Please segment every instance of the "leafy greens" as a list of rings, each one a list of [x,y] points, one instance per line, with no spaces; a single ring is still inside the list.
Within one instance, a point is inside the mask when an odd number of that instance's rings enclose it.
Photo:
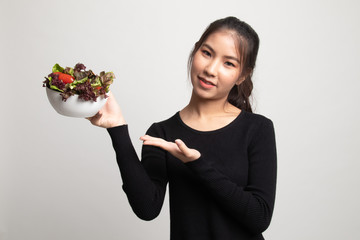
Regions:
[[[79,95],[79,98],[88,101],[96,101],[97,97],[102,96],[106,98],[107,97],[106,93],[109,92],[109,88],[115,78],[114,72],[107,72],[103,71],[98,75],[94,74],[92,70],[87,70],[84,64],[79,63],[74,66],[74,68],[68,67],[63,68],[57,63],[52,67],[52,72],[46,77],[43,83],[43,87],[47,87],[53,90],[60,92],[63,101],[66,101],[70,96],[75,95]],[[58,79],[60,74],[66,74],[72,77],[73,81],[65,84],[62,80]]]

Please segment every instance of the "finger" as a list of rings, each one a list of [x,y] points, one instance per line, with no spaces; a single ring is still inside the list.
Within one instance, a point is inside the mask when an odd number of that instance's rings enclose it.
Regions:
[[[187,157],[189,157],[189,156],[191,153],[190,149],[189,149],[183,141],[179,139],[176,139],[175,142],[182,153]]]
[[[152,137],[147,135],[144,136],[139,139],[143,140],[143,145],[149,145],[162,148],[162,149],[167,151],[173,154],[179,153],[180,152],[178,148],[175,143],[171,142],[169,142],[161,138]]]
[[[177,146],[182,153],[185,157],[191,160],[195,160],[199,158],[200,157],[200,153],[197,150],[188,148],[184,142],[182,140],[178,139],[174,141],[175,142]]]
[[[148,135],[143,135],[145,136],[141,136],[140,139],[141,140],[146,141],[144,140],[148,140],[150,136]]]
[[[99,121],[100,117],[101,119],[102,113],[101,115],[100,110],[97,114],[92,117],[86,118],[89,119],[92,124],[97,125]]]
[[[139,140],[148,141],[161,142],[165,142],[165,140],[161,138],[154,137],[147,135],[145,135],[139,138],[141,139]]]
[[[142,140],[143,140],[143,144],[146,145],[152,145],[160,147],[165,142],[166,141],[160,138],[152,137],[148,135],[146,135],[139,138]]]
[[[158,147],[166,151],[172,152],[171,151],[171,145],[166,142],[163,142],[155,140],[147,140],[143,142],[143,145],[150,146]]]

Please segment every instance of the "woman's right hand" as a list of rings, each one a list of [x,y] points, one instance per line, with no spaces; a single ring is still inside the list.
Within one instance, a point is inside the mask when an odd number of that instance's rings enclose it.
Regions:
[[[108,99],[104,106],[102,108],[95,116],[87,118],[93,125],[105,128],[109,128],[118,126],[126,124],[125,120],[124,119],[119,105],[116,101],[111,91],[109,91],[108,95],[109,95]]]

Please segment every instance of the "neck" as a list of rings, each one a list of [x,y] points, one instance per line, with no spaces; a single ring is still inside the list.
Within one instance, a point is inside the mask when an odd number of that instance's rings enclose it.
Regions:
[[[199,98],[196,94],[193,93],[190,100],[189,104],[183,110],[191,114],[194,114],[200,117],[207,116],[215,116],[220,114],[227,113],[232,110],[231,109],[231,104],[226,100],[228,99],[220,99],[212,100]]]

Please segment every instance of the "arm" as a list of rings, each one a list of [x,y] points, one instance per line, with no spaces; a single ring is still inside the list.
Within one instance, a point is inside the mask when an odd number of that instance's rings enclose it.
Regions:
[[[164,151],[158,148],[150,146],[144,146],[142,153],[142,160],[141,163],[132,144],[128,131],[128,127],[125,122],[120,108],[111,92],[110,91],[108,100],[105,105],[94,117],[88,118],[93,125],[106,128],[110,135],[115,152],[117,161],[123,182],[123,188],[128,198],[130,204],[133,210],[138,217],[145,220],[150,220],[156,217],[160,212],[163,202],[166,189],[167,179],[165,160],[165,155]],[[147,132],[156,136],[160,136],[160,132],[154,124]]]
[[[275,140],[275,136],[272,122],[269,120],[260,125],[251,142],[248,149],[249,165],[248,182],[247,186],[242,187],[235,184],[227,177],[209,164],[200,157],[198,160],[186,163],[187,166],[194,172],[213,195],[219,204],[240,223],[245,226],[251,231],[255,233],[261,233],[269,226],[272,215],[274,204],[276,184],[276,176],[277,162]]]
[[[144,146],[142,152],[142,161],[140,162],[129,137],[127,125],[107,129],[111,137],[121,175],[123,182],[123,189],[127,196],[130,204],[135,214],[140,218],[144,220],[152,220],[160,213],[165,196],[167,181],[167,176],[165,160],[165,152],[158,148],[150,146]],[[152,134],[157,135],[155,126],[153,125],[147,132]]]

